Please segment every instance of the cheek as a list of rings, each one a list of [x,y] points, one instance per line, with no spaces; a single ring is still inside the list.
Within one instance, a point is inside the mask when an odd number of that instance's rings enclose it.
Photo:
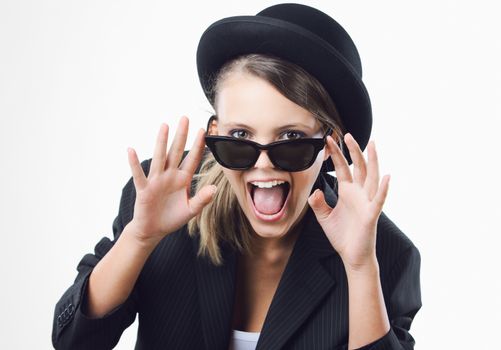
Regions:
[[[307,201],[314,183],[318,176],[323,162],[322,158],[319,157],[315,163],[310,168],[305,171],[296,173],[292,175],[292,179],[294,183],[294,198],[297,204],[302,204]]]
[[[231,170],[232,169],[223,168],[223,173],[226,178],[230,184],[231,188],[237,196],[239,199],[243,199],[245,195],[245,188],[241,171]]]
[[[309,190],[310,184],[309,178],[305,177],[301,177],[303,178],[294,178],[293,195],[296,204],[300,204],[306,200],[309,194]]]

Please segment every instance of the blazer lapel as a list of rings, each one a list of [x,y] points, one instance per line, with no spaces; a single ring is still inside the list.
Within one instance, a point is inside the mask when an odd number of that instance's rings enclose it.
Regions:
[[[205,341],[206,349],[210,350],[215,349],[226,349],[229,343],[230,330],[234,297],[236,258],[235,253],[222,246],[222,254],[224,261],[223,266],[215,266],[205,257],[198,257],[196,264],[197,284],[201,317],[202,332]],[[194,239],[194,250],[196,253],[198,249],[199,239]],[[195,337],[200,335],[194,334]]]
[[[335,284],[335,280],[319,260],[337,253],[332,246],[315,217],[312,211],[309,207],[305,217],[306,221],[301,233],[298,237],[267,314],[257,345],[256,350],[265,349],[281,349],[294,333],[307,319],[313,311],[333,288]],[[332,207],[336,205],[337,197],[322,177],[321,187],[324,192],[327,203]]]

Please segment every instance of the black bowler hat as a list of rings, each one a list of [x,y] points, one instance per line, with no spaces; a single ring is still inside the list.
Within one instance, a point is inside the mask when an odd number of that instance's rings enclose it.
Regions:
[[[268,7],[254,16],[234,16],[221,19],[209,26],[202,35],[198,46],[196,59],[199,78],[207,98],[212,101],[209,88],[218,71],[225,62],[243,54],[255,53],[270,54],[296,64],[320,81],[334,102],[347,132],[351,133],[363,151],[369,141],[372,125],[372,115],[369,95],[362,81],[362,70],[360,58],[356,46],[346,31],[330,16],[312,7],[300,4],[285,3]],[[331,171],[335,169],[330,158],[324,162],[323,171]],[[351,160],[347,147],[345,147],[345,156],[351,165]]]

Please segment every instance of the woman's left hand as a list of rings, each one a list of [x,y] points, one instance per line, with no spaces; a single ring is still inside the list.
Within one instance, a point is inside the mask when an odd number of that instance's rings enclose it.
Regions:
[[[344,138],[354,165],[352,174],[347,161],[340,149],[330,135],[327,139],[327,148],[334,164],[338,183],[338,201],[333,209],[326,203],[323,193],[318,189],[309,197],[308,201],[317,219],[332,245],[342,258],[345,268],[354,271],[360,270],[377,262],[375,253],[376,233],[377,222],[387,195],[390,176],[385,174],[379,185],[379,168],[374,141],[369,142],[368,147],[368,163],[367,163],[359,146],[351,134],[346,134]]]

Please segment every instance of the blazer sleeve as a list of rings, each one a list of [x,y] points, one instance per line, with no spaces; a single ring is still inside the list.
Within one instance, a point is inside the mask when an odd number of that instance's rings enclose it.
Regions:
[[[389,290],[389,294],[386,298],[388,315],[390,323],[390,329],[388,333],[379,339],[356,350],[409,350],[414,349],[415,341],[409,332],[413,318],[422,306],[421,300],[420,283],[420,264],[421,260],[419,251],[413,244],[402,253],[393,266],[388,277]]]
[[[57,303],[54,310],[52,334],[52,343],[55,349],[110,349],[116,346],[124,330],[134,322],[136,316],[137,290],[136,285],[126,301],[102,317],[98,318],[91,318],[85,315],[85,304],[87,297],[87,285],[89,276],[93,269],[112,247],[129,221],[132,219],[135,200],[135,189],[132,176],[122,190],[119,211],[113,222],[112,227],[114,239],[113,241],[106,237],[102,238],[95,247],[93,254],[87,254],[82,258],[77,267],[78,274],[74,282],[64,293]],[[151,159],[142,161],[141,166],[147,176]]]

